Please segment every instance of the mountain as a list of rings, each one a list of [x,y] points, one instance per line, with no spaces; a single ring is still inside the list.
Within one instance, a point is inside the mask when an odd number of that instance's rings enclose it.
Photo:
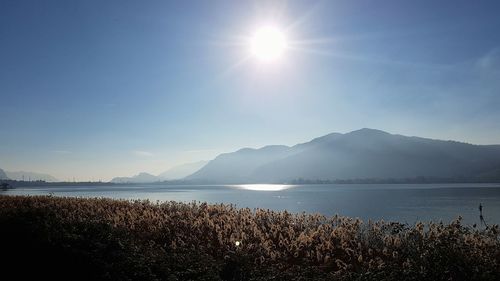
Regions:
[[[137,175],[130,177],[116,177],[111,180],[111,182],[116,183],[149,183],[168,180],[174,180],[181,179],[195,172],[209,162],[207,161],[198,161],[200,162],[189,163],[175,166],[157,176],[147,173],[140,173]]]
[[[5,171],[5,172],[10,179],[17,180],[23,180],[23,179],[27,181],[29,180],[34,181],[38,181],[55,182],[60,181],[53,176],[46,174],[32,172],[20,171],[13,172],[9,171]]]
[[[4,171],[5,170],[0,169],[0,180],[8,180],[9,178]]]
[[[309,142],[291,146],[268,146],[258,149],[245,148],[232,153],[221,154],[198,171],[187,177],[187,180],[216,183],[261,183],[288,182],[298,179],[317,180],[378,179],[398,179],[424,177],[447,178],[500,178],[500,145],[476,145],[453,141],[447,141],[390,134],[383,131],[366,128],[344,134],[334,133],[314,139]]]
[[[112,183],[147,183],[156,182],[161,180],[160,178],[151,174],[143,172],[131,177],[116,177],[111,180]]]
[[[268,146],[258,149],[244,148],[232,153],[221,154],[211,161],[198,171],[187,177],[184,179],[191,180],[223,183],[244,182],[250,182],[255,181],[256,177],[252,174],[256,169],[277,159],[282,159],[293,154],[291,147],[274,145],[275,146]]]
[[[164,172],[157,176],[163,180],[174,180],[181,179],[197,171],[209,162],[207,161],[198,161],[200,162],[189,163],[176,166],[175,166]]]

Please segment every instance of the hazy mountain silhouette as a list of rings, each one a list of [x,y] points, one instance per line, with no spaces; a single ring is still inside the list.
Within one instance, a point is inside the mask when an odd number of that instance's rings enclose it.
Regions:
[[[209,162],[207,161],[198,161],[200,162],[188,163],[184,164],[173,167],[157,176],[147,173],[143,172],[131,177],[117,177],[113,178],[110,182],[117,183],[149,183],[170,180],[176,180],[181,179],[193,173],[201,168]]]
[[[285,146],[268,146],[258,149],[244,148],[232,153],[221,154],[211,161],[198,171],[186,178],[188,180],[197,180],[213,182],[251,182],[255,180],[253,173],[257,168],[269,163],[278,159],[282,159],[288,156],[292,155],[293,150],[289,147]]]
[[[174,180],[181,179],[195,172],[200,169],[209,162],[207,161],[198,161],[200,162],[189,163],[176,166],[175,166],[164,172],[157,176],[163,180]]]
[[[13,172],[9,171],[5,171],[6,174],[10,179],[15,180],[23,180],[23,179],[27,181],[29,180],[34,181],[38,181],[55,182],[59,181],[59,180],[52,176],[48,174],[38,173],[34,172],[20,171],[15,171]]]
[[[116,183],[148,183],[160,181],[160,178],[151,174],[143,172],[131,177],[116,177],[111,180],[111,182]]]
[[[0,169],[0,180],[5,180],[9,179],[9,178],[4,171],[5,170]]]
[[[346,179],[367,179],[431,177],[447,178],[464,177],[500,177],[500,145],[475,145],[453,141],[446,141],[390,134],[379,130],[367,128],[344,134],[335,133],[314,139],[309,142],[290,147],[286,146],[268,146],[258,149],[245,148],[232,153],[221,154],[198,171],[187,177],[186,180],[203,181],[217,183],[247,183],[270,182],[285,182],[300,178],[305,179],[339,180]]]

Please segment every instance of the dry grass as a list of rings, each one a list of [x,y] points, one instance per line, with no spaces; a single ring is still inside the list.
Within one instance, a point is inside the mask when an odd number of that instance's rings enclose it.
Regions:
[[[294,214],[264,210],[239,209],[231,205],[210,205],[203,203],[153,203],[146,201],[122,201],[107,199],[87,199],[44,197],[14,197],[0,196],[0,225],[2,239],[10,245],[1,253],[6,260],[28,256],[37,257],[31,262],[45,265],[36,267],[42,275],[73,279],[116,280],[320,280],[328,279],[369,280],[500,280],[500,235],[498,226],[482,229],[461,225],[460,219],[449,224],[435,223],[408,225],[380,221],[363,223],[359,220],[340,216],[328,217],[317,214]],[[64,270],[47,270],[46,261],[63,263]],[[66,269],[82,273],[68,277]]]

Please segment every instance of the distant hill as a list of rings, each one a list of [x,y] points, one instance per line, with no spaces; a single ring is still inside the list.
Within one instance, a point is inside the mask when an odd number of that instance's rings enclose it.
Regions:
[[[256,180],[253,173],[257,168],[274,161],[277,159],[282,159],[292,155],[292,148],[285,146],[266,146],[266,147],[259,149],[244,148],[232,153],[221,154],[198,171],[187,177],[184,179],[191,180],[198,180],[210,182],[224,183],[241,182],[252,182]]]
[[[8,180],[9,178],[4,171],[5,170],[0,169],[0,180]]]
[[[160,181],[160,178],[151,174],[143,172],[131,177],[116,177],[111,180],[112,183],[150,183]]]
[[[192,181],[218,183],[241,183],[288,182],[298,179],[322,180],[403,178],[426,177],[453,178],[459,177],[496,178],[500,179],[500,145],[476,145],[453,141],[447,141],[391,134],[377,130],[367,128],[344,134],[335,133],[314,139],[309,142],[290,147],[277,145],[269,146],[258,149],[245,148],[232,153],[221,154],[198,171],[184,179]]]
[[[38,181],[55,182],[59,181],[59,180],[52,176],[47,174],[38,173],[34,172],[18,171],[13,172],[9,171],[5,171],[5,172],[10,179],[15,180],[23,180],[23,179],[27,181],[29,180],[34,181]]]
[[[198,161],[200,162],[189,163],[175,166],[157,176],[147,173],[143,172],[131,177],[117,177],[113,178],[110,182],[115,183],[150,183],[162,181],[183,179],[185,177],[195,172],[209,162],[207,161]]]
[[[175,166],[164,172],[157,176],[163,180],[174,180],[181,179],[197,171],[209,162],[207,161],[198,161],[200,162],[189,163],[176,166]]]

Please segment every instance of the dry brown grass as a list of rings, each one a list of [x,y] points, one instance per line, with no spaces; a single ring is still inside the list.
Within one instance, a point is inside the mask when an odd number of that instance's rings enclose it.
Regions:
[[[498,225],[482,229],[462,225],[459,219],[449,224],[435,223],[408,225],[390,222],[363,222],[357,219],[339,216],[327,217],[317,214],[293,214],[259,209],[255,210],[237,208],[231,205],[196,203],[185,204],[176,202],[156,203],[145,201],[123,201],[107,199],[87,199],[44,197],[12,197],[0,196],[0,217],[1,229],[10,228],[13,234],[19,226],[34,233],[42,233],[36,243],[46,243],[49,247],[63,248],[60,252],[73,258],[79,255],[86,255],[91,261],[103,259],[102,264],[82,263],[82,266],[98,266],[91,278],[113,280],[182,280],[186,279],[227,280],[290,280],[333,279],[364,280],[372,279],[389,280],[500,280],[500,238]],[[117,249],[99,248],[102,243],[116,244]],[[108,255],[112,255],[113,263],[109,264]],[[146,271],[134,277],[137,271]],[[31,238],[20,235],[24,240]],[[135,269],[129,274],[128,269]]]

